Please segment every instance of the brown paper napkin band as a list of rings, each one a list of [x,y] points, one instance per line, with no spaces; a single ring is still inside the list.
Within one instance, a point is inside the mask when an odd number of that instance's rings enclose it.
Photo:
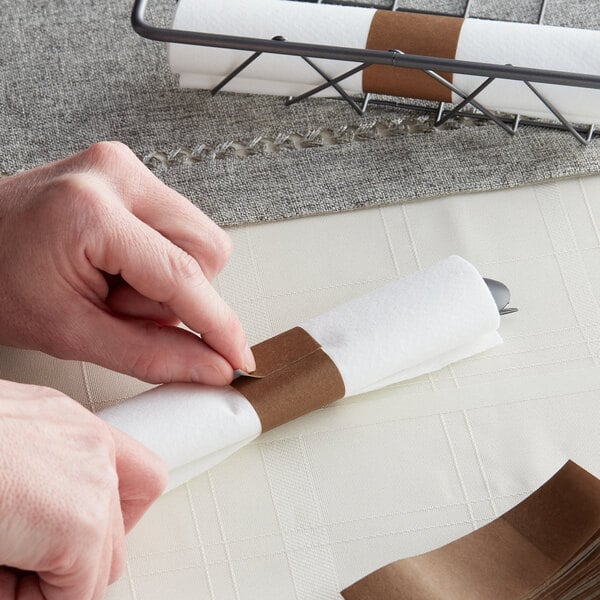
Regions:
[[[570,461],[538,490],[507,513],[485,526],[443,547],[422,555],[397,561],[377,570],[341,592],[345,600],[479,600],[553,599],[563,598],[559,592],[578,581],[586,574],[598,578],[599,553],[589,550],[591,543],[598,550],[598,535],[600,528],[600,481]]]
[[[385,10],[377,10],[374,15],[367,40],[367,49],[380,50],[392,50],[397,49],[407,54],[430,56],[441,58],[455,58],[461,30],[464,19],[453,17]],[[371,65],[363,71],[363,91],[367,92],[448,102],[452,102],[452,92],[428,75],[417,69],[409,69],[380,65]],[[439,72],[441,76],[452,83],[452,73]]]
[[[231,385],[248,399],[256,411],[261,422],[263,432],[267,431],[344,397],[345,391],[343,380],[337,368],[331,359],[321,348],[320,344],[302,328],[296,327],[252,347],[258,368],[248,377],[239,377]]]

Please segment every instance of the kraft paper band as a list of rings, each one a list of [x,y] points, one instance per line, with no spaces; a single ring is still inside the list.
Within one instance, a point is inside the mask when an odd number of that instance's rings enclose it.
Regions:
[[[296,327],[252,347],[258,368],[252,375],[240,377],[233,382],[232,386],[248,399],[256,411],[261,422],[263,432],[267,431],[344,397],[345,391],[343,380],[337,368],[331,359],[321,348],[319,343],[300,327]]]
[[[462,18],[384,10],[377,10],[374,15],[367,40],[367,49],[380,50],[392,50],[397,49],[407,54],[431,56],[441,58],[455,58],[458,43],[463,22]],[[448,102],[452,102],[452,92],[428,75],[417,69],[409,69],[380,65],[370,65],[363,72],[363,91],[367,92]],[[439,72],[441,76],[452,83],[452,73]]]
[[[473,600],[559,599],[563,597],[561,591],[573,591],[575,585],[590,585],[590,577],[598,580],[592,589],[598,590],[600,561],[600,481],[575,464],[569,461],[558,473],[524,501],[486,526],[443,547],[422,555],[397,561],[376,571],[344,590],[341,595],[347,600]]]

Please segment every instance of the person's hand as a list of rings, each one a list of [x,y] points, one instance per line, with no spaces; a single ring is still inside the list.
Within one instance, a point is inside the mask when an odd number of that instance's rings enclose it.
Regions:
[[[254,370],[254,362],[238,319],[209,283],[224,266],[232,251],[229,236],[186,199],[159,181],[124,144],[103,141],[72,157],[0,180],[0,344],[40,350],[61,358],[86,360],[151,382],[194,381],[218,385],[232,381],[233,369]],[[180,320],[203,338],[175,326]]]
[[[116,579],[124,566],[125,556],[124,536],[136,523],[165,487],[167,474],[163,462],[143,446],[109,426],[68,397],[51,389],[0,381],[0,599],[5,600],[101,600],[108,584]]]

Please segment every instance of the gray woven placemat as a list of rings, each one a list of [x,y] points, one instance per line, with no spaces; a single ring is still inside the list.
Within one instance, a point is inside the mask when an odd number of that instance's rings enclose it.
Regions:
[[[120,0],[32,0],[28,2],[0,1],[0,174],[9,174],[72,154],[99,140],[118,139],[128,144],[164,181],[178,189],[221,224],[233,225],[396,202],[459,191],[514,186],[549,178],[599,172],[600,139],[584,149],[565,133],[524,128],[512,139],[494,125],[455,124],[443,130],[433,130],[430,119],[390,108],[375,107],[361,118],[338,100],[312,100],[285,108],[280,98],[223,94],[212,98],[207,92],[179,89],[167,66],[164,45],[139,38],[128,25],[131,2]],[[545,20],[549,24],[600,28],[600,0],[549,0]],[[539,11],[540,0],[473,0],[471,15],[534,22]],[[401,0],[400,6],[462,13],[465,0]],[[151,21],[168,26],[174,10],[171,0],[152,0]],[[376,0],[371,3],[385,6],[388,0]]]

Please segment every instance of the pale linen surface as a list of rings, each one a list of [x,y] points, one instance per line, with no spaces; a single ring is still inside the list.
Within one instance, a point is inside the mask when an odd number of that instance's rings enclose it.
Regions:
[[[390,207],[232,229],[236,250],[233,262],[218,279],[217,287],[239,313],[252,341],[263,339],[361,293],[457,252],[475,264],[485,275],[508,283],[520,312],[500,319],[504,345],[430,375],[364,396],[343,401],[264,435],[216,468],[161,498],[128,538],[129,559],[125,576],[108,591],[108,600],[339,600],[338,591],[372,570],[392,560],[431,549],[471,531],[517,503],[570,458],[600,477],[600,303],[600,177],[568,180],[514,190],[463,195]],[[37,354],[5,349],[0,352],[0,377],[54,385],[94,409],[145,389],[146,385],[91,365],[59,361]]]

